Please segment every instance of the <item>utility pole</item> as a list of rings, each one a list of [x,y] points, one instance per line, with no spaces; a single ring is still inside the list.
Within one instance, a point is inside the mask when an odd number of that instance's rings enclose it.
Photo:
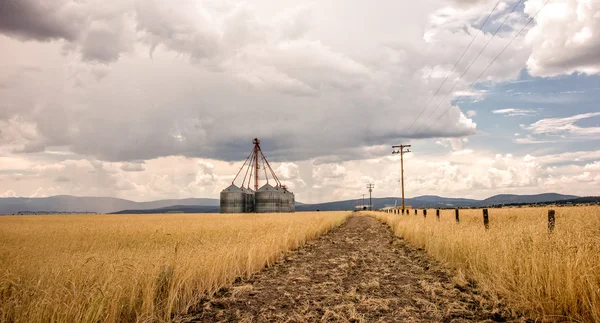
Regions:
[[[367,187],[369,190],[369,210],[372,210],[372,196],[371,198],[372,189],[374,188],[374,184],[369,183],[368,185],[367,183]]]
[[[400,154],[401,158],[401,172],[402,200],[402,211],[404,215],[405,206],[404,197],[404,186],[403,165],[403,154],[406,153],[410,152],[409,147],[411,147],[411,145],[395,145],[391,147],[394,149],[391,154]]]

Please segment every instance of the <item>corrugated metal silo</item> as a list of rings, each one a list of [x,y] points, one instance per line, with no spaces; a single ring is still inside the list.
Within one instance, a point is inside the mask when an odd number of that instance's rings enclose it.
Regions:
[[[246,193],[240,188],[232,184],[220,193],[220,213],[244,213],[246,205]]]
[[[259,189],[255,194],[255,213],[273,213],[280,212],[281,208],[281,189],[276,188],[267,183]]]
[[[295,212],[295,197],[294,193],[290,192],[289,191],[290,197],[289,201],[290,203],[289,208],[289,212]]]
[[[245,194],[245,212],[247,213],[251,213],[255,212],[255,192],[252,190],[248,188],[242,188]]]
[[[290,212],[289,203],[290,205],[291,193],[284,188],[277,188],[280,190],[281,194],[281,198],[280,211],[278,212]]]

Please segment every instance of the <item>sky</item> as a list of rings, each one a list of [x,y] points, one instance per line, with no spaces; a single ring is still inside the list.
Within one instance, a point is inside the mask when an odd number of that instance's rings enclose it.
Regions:
[[[196,197],[218,198],[221,190],[230,185],[252,147],[252,138],[259,137],[263,150],[281,181],[305,204],[358,198],[367,193],[366,184],[374,183],[374,197],[400,196],[400,156],[391,154],[393,145],[411,144],[411,152],[404,155],[405,196],[434,195],[450,197],[483,198],[500,193],[531,194],[550,192],[579,195],[600,195],[600,1],[590,0],[485,0],[363,1],[331,0],[307,2],[284,0],[235,1],[231,0],[126,0],[110,2],[99,0],[0,0],[0,197],[41,197],[65,194],[80,196],[111,196],[138,201]]]

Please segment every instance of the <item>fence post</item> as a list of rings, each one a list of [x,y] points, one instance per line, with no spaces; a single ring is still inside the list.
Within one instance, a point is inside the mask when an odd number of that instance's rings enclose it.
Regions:
[[[489,228],[489,224],[488,209],[483,209],[483,221],[485,229],[488,230]]]
[[[423,209],[423,215],[425,219],[427,215],[427,210],[425,209]]]
[[[440,219],[440,210],[438,209],[436,209],[436,215],[438,222]]]
[[[460,223],[459,216],[459,209],[455,209],[455,218],[457,223]]]
[[[551,209],[549,209],[548,212],[548,229],[551,234],[554,230],[555,226],[555,210]]]
[[[415,209],[414,212],[415,215],[417,215],[417,209]]]

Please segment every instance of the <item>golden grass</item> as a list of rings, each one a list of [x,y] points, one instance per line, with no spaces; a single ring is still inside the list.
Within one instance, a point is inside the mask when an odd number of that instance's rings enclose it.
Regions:
[[[288,214],[228,214],[101,215],[51,216],[12,216],[0,217],[0,322],[79,322],[168,321],[174,314],[185,313],[203,297],[209,296],[238,277],[245,277],[276,261],[282,253],[298,247],[307,241],[341,224],[349,214],[345,212],[317,212]]]
[[[556,227],[554,233],[549,234],[547,223],[547,208],[513,208],[489,209],[490,229],[486,231],[483,225],[482,210],[460,210],[460,224],[456,224],[453,210],[441,210],[441,220],[436,219],[435,210],[428,210],[426,219],[420,209],[417,216],[412,210],[408,216],[374,212],[368,214],[388,223],[395,233],[414,245],[424,248],[430,255],[458,269],[458,274],[475,280],[484,289],[501,296],[513,307],[537,319],[600,322],[600,207],[556,207]]]

